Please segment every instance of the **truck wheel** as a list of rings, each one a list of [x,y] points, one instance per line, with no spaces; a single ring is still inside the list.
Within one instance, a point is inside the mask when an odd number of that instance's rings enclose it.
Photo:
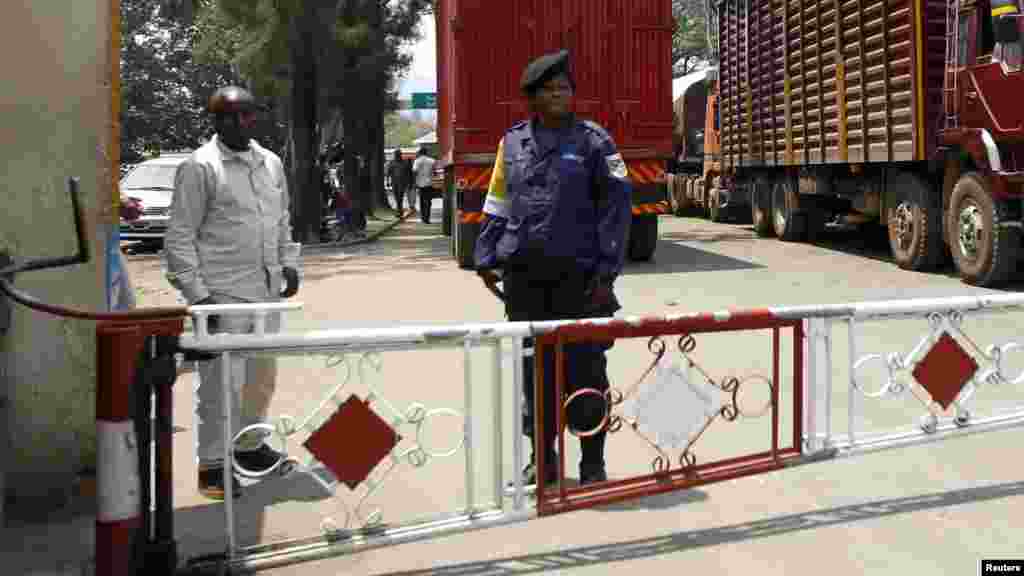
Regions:
[[[787,178],[777,182],[773,188],[771,205],[772,225],[776,236],[783,241],[801,241],[804,237],[804,220],[802,215],[798,214],[799,198],[794,185]]]
[[[658,222],[657,215],[646,214],[632,217],[628,241],[628,253],[631,260],[636,261],[649,261],[653,256],[656,247],[658,235]]]
[[[816,242],[822,235],[826,226],[826,214],[824,210],[814,207],[812,207],[805,212],[805,235],[808,242]]]
[[[950,199],[950,211],[947,222],[953,259],[962,279],[967,283],[984,287],[996,286],[1008,280],[1014,269],[1020,248],[1021,232],[1019,228],[1002,226],[1007,223],[990,194],[984,179],[979,173],[969,172],[960,177],[955,186]]]
[[[892,203],[896,207],[888,209],[887,225],[889,241],[893,259],[900,268],[917,271],[931,270],[937,267],[942,255],[941,214],[939,195],[931,193],[930,187],[914,175],[909,173],[899,173],[889,181],[888,187],[895,197]]]
[[[723,214],[720,205],[719,188],[712,188],[709,193],[707,198],[708,206],[708,210],[707,208],[709,218],[712,222],[719,223],[723,221]]]
[[[762,180],[757,180],[751,186],[751,206],[752,222],[755,233],[760,237],[769,237],[772,233],[771,204],[771,189],[770,184]]]

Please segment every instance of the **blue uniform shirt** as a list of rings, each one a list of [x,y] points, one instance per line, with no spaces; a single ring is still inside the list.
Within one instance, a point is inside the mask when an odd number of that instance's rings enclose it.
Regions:
[[[573,120],[568,128],[557,131],[542,128],[535,122],[522,122],[512,127],[500,143],[484,209],[486,218],[475,248],[475,264],[480,269],[501,267],[514,257],[524,256],[562,261],[572,259],[582,269],[613,280],[621,271],[624,262],[628,228],[631,215],[631,185],[626,166],[612,139],[603,128],[593,122]]]

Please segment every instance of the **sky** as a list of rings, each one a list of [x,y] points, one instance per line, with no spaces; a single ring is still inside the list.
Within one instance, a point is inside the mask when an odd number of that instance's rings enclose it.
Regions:
[[[401,99],[409,99],[412,92],[436,92],[436,38],[433,14],[421,17],[420,28],[423,37],[417,42],[408,46],[405,52],[413,54],[413,62],[405,77],[399,81],[399,93]],[[424,111],[424,116],[435,117],[434,111]]]

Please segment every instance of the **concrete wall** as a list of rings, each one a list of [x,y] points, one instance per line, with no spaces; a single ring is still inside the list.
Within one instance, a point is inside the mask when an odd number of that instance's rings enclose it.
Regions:
[[[0,214],[0,248],[23,258],[71,255],[75,245],[72,216],[65,181],[70,175],[81,178],[87,229],[92,240],[92,259],[87,265],[19,275],[15,284],[46,302],[91,309],[105,307],[103,242],[99,230],[107,230],[113,221],[110,153],[111,119],[111,2],[107,0],[32,0],[6,3],[0,23],[0,70],[4,71],[4,88],[0,92],[0,154],[4,207]],[[1,493],[5,493],[9,515],[26,510],[41,514],[62,504],[76,472],[95,462],[95,323],[56,318],[14,306],[11,329],[0,338],[0,456]]]

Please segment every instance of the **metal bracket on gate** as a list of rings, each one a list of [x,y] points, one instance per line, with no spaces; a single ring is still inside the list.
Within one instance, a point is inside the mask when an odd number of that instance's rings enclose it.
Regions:
[[[12,320],[11,318],[12,312],[9,300],[4,294],[0,294],[0,336],[4,335],[9,331]],[[4,251],[0,251],[0,271],[8,268],[13,262],[9,255]],[[11,280],[13,280],[13,273],[9,275]]]

